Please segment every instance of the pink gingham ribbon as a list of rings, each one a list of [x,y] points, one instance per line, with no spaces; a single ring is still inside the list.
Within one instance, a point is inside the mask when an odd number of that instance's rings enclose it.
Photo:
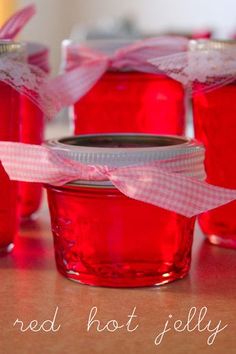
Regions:
[[[29,21],[36,13],[36,8],[35,4],[31,4],[14,13],[5,23],[0,29],[0,39],[7,39],[11,40],[15,38],[25,26]],[[43,45],[35,43],[27,43],[28,59],[29,64],[35,65],[40,68],[45,72],[49,72],[48,55],[49,51],[47,47]]]
[[[63,65],[66,72],[58,76],[49,83],[48,88],[56,93],[58,102],[61,107],[69,106],[75,103],[91,89],[107,70],[131,70],[145,72],[155,74],[162,73],[175,80],[180,82],[187,90],[187,94],[192,94],[210,91],[234,81],[236,77],[236,63],[235,59],[236,51],[236,45],[220,45],[210,40],[189,41],[187,38],[170,36],[159,37],[142,40],[116,50],[111,54],[107,54],[103,51],[99,51],[83,46],[70,43],[64,47],[64,54],[65,62]],[[199,42],[205,45],[204,50],[198,48]]]
[[[35,66],[40,68],[41,69],[45,72],[48,73],[50,72],[49,57],[49,49],[47,46],[40,44],[32,42],[28,42],[27,45],[28,63]]]
[[[61,107],[58,100],[55,95],[55,92],[51,91],[47,86],[48,79],[45,71],[40,68],[39,65],[33,65],[20,62],[17,57],[12,52],[9,55],[0,57],[0,81],[4,82],[12,87],[22,94],[26,96],[44,112],[47,117],[54,117]],[[35,13],[36,9],[34,3],[18,11],[11,17],[7,21],[0,29],[0,39],[11,40],[20,32]]]
[[[155,73],[159,72],[155,65],[148,62],[151,58],[160,57],[184,51],[187,47],[188,39],[180,37],[162,36],[164,37],[152,38],[138,41],[130,45],[126,45],[109,55],[90,48],[79,45],[73,44],[68,45],[65,49],[66,62],[64,66],[66,72],[58,76],[51,81],[48,86],[57,96],[58,101],[60,101],[61,107],[68,106],[75,103],[91,89],[107,70],[133,70],[150,73]]]
[[[0,39],[14,39],[36,12],[35,4],[31,4],[13,14],[5,23],[0,29]]]
[[[211,185],[205,182],[192,178],[188,176],[188,170],[191,169],[191,156],[176,156],[173,161],[157,161],[137,166],[115,167],[88,165],[69,159],[57,152],[45,146],[38,146],[26,144],[9,142],[0,142],[0,159],[7,173],[12,180],[47,183],[52,185],[59,186],[69,182],[77,180],[100,181],[109,180],[120,191],[128,197],[179,213],[185,216],[190,217],[225,204],[236,199],[236,191]]]

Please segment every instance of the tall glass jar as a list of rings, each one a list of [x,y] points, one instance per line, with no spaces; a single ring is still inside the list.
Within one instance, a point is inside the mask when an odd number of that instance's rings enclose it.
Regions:
[[[1,164],[0,167],[0,189],[1,193],[0,206],[0,254],[4,254],[13,249],[14,239],[18,231],[19,221],[18,204],[18,183],[10,180]],[[1,113],[0,124],[0,141],[19,141],[20,133],[20,95],[16,90],[6,83],[0,80],[0,109]],[[10,41],[4,41],[0,40],[0,60],[12,59],[13,56],[15,60],[24,60],[25,54],[25,47],[21,44]]]
[[[131,70],[110,70],[105,73],[89,91],[80,99],[75,103],[72,109],[72,117],[74,134],[80,134],[122,132],[183,135],[185,127],[185,93],[182,85],[164,74],[160,72],[155,74]],[[87,41],[84,45],[99,51],[110,54],[116,49],[124,46],[124,42],[115,42],[107,40],[100,41]],[[63,46],[63,54],[65,61],[70,59],[70,43],[65,42]]]
[[[21,132],[21,140],[23,143],[36,144],[42,144],[44,137],[45,120],[44,113],[30,100],[25,96],[21,95],[21,115],[22,119]],[[20,182],[20,214],[23,219],[31,217],[35,213],[36,213],[40,206],[42,197],[42,186],[38,184],[26,182]],[[37,66],[46,73],[50,72],[49,63],[49,51],[48,47],[41,44],[31,42],[27,44],[28,63]]]
[[[79,282],[91,285],[114,287],[133,287],[158,285],[182,278],[188,274],[191,258],[191,250],[193,234],[194,218],[189,218],[168,210],[127,197],[118,190],[108,181],[82,181],[78,180],[60,187],[46,185],[47,191],[55,249],[56,261],[59,272],[68,278]],[[181,154],[186,154],[203,148],[195,142],[182,138],[168,136],[117,134],[115,135],[87,135],[48,141],[47,146],[61,153],[70,159],[93,165],[100,164],[112,167],[116,167],[173,158]]]
[[[204,84],[199,84],[199,93],[195,94],[193,98],[193,111],[195,134],[196,138],[202,141],[206,148],[206,153],[205,166],[207,174],[207,180],[209,183],[232,189],[236,189],[236,155],[234,150],[235,146],[236,126],[236,81],[207,92],[204,89]],[[198,219],[201,229],[211,243],[222,246],[236,248],[236,202],[234,201],[226,205],[202,214]],[[221,51],[232,49],[236,50],[236,41],[217,41],[212,41],[200,42],[196,41],[192,43],[192,50],[207,50],[210,48]],[[223,67],[226,64],[222,61],[217,64]]]

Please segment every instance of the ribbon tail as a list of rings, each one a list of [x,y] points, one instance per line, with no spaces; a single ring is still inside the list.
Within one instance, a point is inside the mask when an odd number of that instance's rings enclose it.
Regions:
[[[109,178],[115,187],[128,197],[166,209],[188,217],[192,217],[200,214],[204,212],[218,207],[228,203],[236,199],[236,191],[208,184],[208,183],[194,179],[175,173],[169,173],[159,168],[155,168],[145,166],[141,167],[131,167],[119,168],[110,172]]]
[[[43,146],[27,144],[11,142],[0,142],[0,160],[6,172],[11,180],[18,181],[48,183],[56,185],[62,185],[73,179],[73,172],[69,173],[64,160],[57,154],[46,147]]]
[[[36,8],[34,4],[31,4],[16,12],[13,16],[9,18],[1,28],[0,31],[0,39],[11,39],[15,38],[18,33],[23,29],[26,24],[32,17],[36,12]]]
[[[60,109],[64,107],[75,103],[88,92],[101,77],[105,73],[107,69],[108,64],[106,59],[100,59],[98,60],[92,60],[84,64],[77,68],[72,69],[48,81],[46,85],[44,86],[47,91],[53,93]]]
[[[82,164],[76,161],[70,161],[64,156],[44,146],[12,142],[6,142],[0,141],[0,162],[11,180],[18,181],[44,183],[56,186],[60,186],[75,180],[91,180],[96,179],[96,168],[93,166]]]
[[[177,54],[187,51],[189,41],[186,37],[170,36],[160,36],[162,37],[150,38],[135,42],[128,46],[117,50],[115,54],[116,61],[116,67],[121,67],[130,66],[135,69],[142,72],[153,73],[159,73],[160,69],[158,66],[158,61],[156,64],[156,59],[160,60],[162,64],[165,63],[165,58],[172,57]]]

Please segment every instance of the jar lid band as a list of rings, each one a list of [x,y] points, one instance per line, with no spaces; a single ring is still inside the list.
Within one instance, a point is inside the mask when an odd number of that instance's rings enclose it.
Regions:
[[[0,40],[0,55],[15,54],[20,56],[20,57],[24,56],[26,51],[26,47],[24,43],[16,42],[15,42],[11,40]]]
[[[145,164],[153,161],[172,160],[181,156],[191,156],[193,169],[196,173],[196,164],[201,166],[201,176],[206,176],[203,169],[204,147],[193,139],[189,139],[177,136],[166,136],[147,134],[118,134],[99,134],[83,135],[66,138],[57,139],[53,139],[46,142],[46,146],[51,148],[67,158],[82,163],[89,165],[104,165],[110,167],[121,167],[133,165]],[[199,174],[199,168],[197,173]]]

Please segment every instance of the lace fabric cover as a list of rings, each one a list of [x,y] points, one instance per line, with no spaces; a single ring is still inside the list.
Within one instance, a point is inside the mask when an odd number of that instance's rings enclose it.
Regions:
[[[114,43],[111,43],[113,47],[106,46],[106,52],[98,50],[100,48],[86,47],[65,41],[63,49],[63,56],[65,60],[63,64],[63,68],[65,72],[49,82],[48,89],[57,94],[57,100],[61,106],[68,106],[76,102],[93,87],[100,77],[108,70],[135,70],[143,72],[156,73],[162,73],[182,83],[186,90],[188,95],[192,95],[199,92],[212,90],[218,87],[223,86],[235,80],[236,72],[236,63],[235,59],[236,49],[236,42],[209,40],[194,40],[190,41],[186,38],[180,37],[162,36],[164,37],[151,38],[135,42],[128,46],[123,44],[120,48],[114,48]]]
[[[182,83],[188,90],[190,94],[193,94],[204,91],[209,91],[225,85],[235,80],[236,78],[236,41],[234,44],[229,42],[199,40],[201,41],[190,41],[188,51],[175,54],[159,58],[151,59],[148,61],[155,66],[157,70],[161,70],[174,79]]]
[[[33,65],[28,64],[22,61],[22,56],[17,55],[12,53],[7,53],[9,54],[0,56],[0,80],[9,85],[15,89],[20,93],[27,96],[31,101],[35,104],[49,117],[53,117],[57,113],[59,109],[58,102],[55,97],[55,95],[47,86],[47,76],[44,71],[37,67]]]
[[[47,87],[48,79],[44,71],[35,65],[26,64],[27,58],[26,47],[24,52],[10,52],[0,55],[0,81],[4,82],[12,87],[22,94],[25,95],[43,111],[47,117],[52,117],[59,111],[60,107],[58,103],[60,101],[55,98],[55,93]],[[36,12],[36,8],[34,4],[30,4],[12,15],[0,28],[0,40],[14,40],[17,34],[21,31]]]

